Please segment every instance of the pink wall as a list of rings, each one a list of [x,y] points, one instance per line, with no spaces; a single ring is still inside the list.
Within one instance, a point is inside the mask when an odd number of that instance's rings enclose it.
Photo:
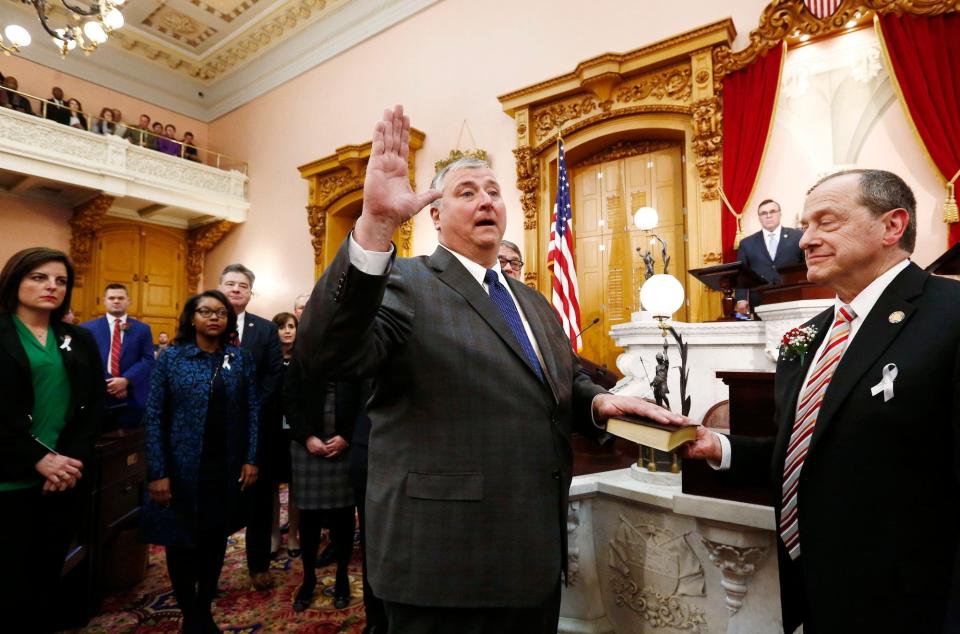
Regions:
[[[152,120],[176,125],[178,136],[187,131],[193,131],[197,146],[208,148],[208,124],[196,120],[132,97],[16,56],[0,57],[0,70],[5,76],[12,75],[17,78],[20,91],[42,99],[50,99],[53,86],[60,86],[63,90],[66,98],[76,98],[81,102],[84,112],[88,115],[98,116],[103,107],[120,108],[125,122],[136,124],[140,114],[148,114]]]
[[[72,213],[72,209],[48,203],[8,195],[0,195],[0,268],[12,254],[24,248],[39,246],[51,247],[69,253],[71,231],[68,223]]]
[[[489,151],[508,202],[509,216],[506,237],[522,244],[522,223],[513,156],[514,138],[512,119],[504,114],[496,96],[574,69],[579,62],[609,51],[627,51],[732,15],[742,40],[756,25],[766,0],[677,0],[673,2],[638,2],[634,0],[597,0],[587,4],[565,0],[547,3],[532,2],[445,0],[210,124],[210,142],[228,154],[248,158],[252,209],[248,221],[236,229],[207,258],[206,286],[215,285],[217,272],[230,261],[241,260],[258,274],[257,295],[250,309],[267,316],[291,307],[294,296],[312,286],[313,259],[306,219],[307,186],[295,168],[332,152],[336,147],[370,140],[373,125],[386,105],[404,104],[415,126],[426,133],[425,147],[417,154],[417,187],[427,187],[436,162],[455,147],[463,119],[467,119],[479,146]],[[429,253],[436,247],[436,234],[424,212],[415,221],[414,252]]]

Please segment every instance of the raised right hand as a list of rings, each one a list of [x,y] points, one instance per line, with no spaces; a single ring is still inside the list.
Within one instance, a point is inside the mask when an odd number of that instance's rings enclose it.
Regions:
[[[404,115],[402,106],[398,105],[385,111],[382,120],[377,123],[374,130],[371,153],[367,166],[364,187],[362,212],[354,232],[354,238],[363,249],[378,251],[388,251],[393,233],[404,222],[412,217],[432,201],[440,197],[441,193],[432,189],[420,194],[415,193],[410,185],[408,160],[409,152],[410,120]]]
[[[152,501],[163,506],[169,506],[172,496],[170,482],[170,478],[161,478],[148,483],[148,488],[149,494]]]

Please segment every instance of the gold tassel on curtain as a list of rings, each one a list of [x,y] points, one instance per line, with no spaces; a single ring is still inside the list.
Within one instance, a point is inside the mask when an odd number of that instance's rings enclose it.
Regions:
[[[736,219],[736,223],[737,229],[735,235],[733,246],[734,250],[740,249],[739,248],[740,243],[744,237],[742,225],[742,213],[735,210],[730,203],[722,187],[718,186],[718,191],[724,205]]]
[[[958,206],[955,197],[955,182],[960,175],[959,169],[946,184],[947,194],[944,206],[944,222],[949,224],[960,221],[960,215],[958,215]]]

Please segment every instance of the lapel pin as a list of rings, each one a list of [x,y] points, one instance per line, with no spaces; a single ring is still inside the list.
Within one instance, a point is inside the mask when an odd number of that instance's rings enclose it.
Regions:
[[[884,398],[884,402],[891,400],[894,395],[894,382],[898,374],[897,365],[890,363],[883,366],[882,377],[880,382],[871,388],[871,395],[874,396],[882,392]]]
[[[68,335],[64,335],[61,345],[60,344],[59,349],[69,352],[73,351],[69,344],[72,342],[72,337]]]
[[[900,323],[905,317],[905,312],[897,310],[891,313],[888,317],[888,321],[892,324]]]
[[[232,354],[228,354],[223,357],[222,368],[227,371],[231,370],[231,366],[230,361],[233,355]]]

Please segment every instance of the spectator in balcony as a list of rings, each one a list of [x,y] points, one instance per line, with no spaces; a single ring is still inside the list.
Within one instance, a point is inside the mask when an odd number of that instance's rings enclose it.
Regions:
[[[141,114],[139,120],[137,127],[128,127],[124,134],[124,138],[130,142],[136,145],[147,147],[154,149],[155,145],[148,145],[151,142],[149,133],[150,125],[150,117],[145,114]]]
[[[113,118],[115,125],[115,135],[123,138],[126,132],[127,126],[123,123],[122,112],[118,109],[115,108],[112,110],[113,114]]]
[[[188,131],[184,133],[183,142],[184,148],[183,157],[190,161],[201,162],[198,153],[198,149],[194,144],[194,137],[193,133]]]
[[[153,122],[151,129],[151,134],[147,135],[148,144],[145,146],[155,150],[160,150],[160,142],[163,138],[164,134],[163,129],[163,124],[159,122]]]
[[[16,78],[12,76],[6,76],[3,81],[4,90],[3,91],[6,95],[6,107],[28,114],[34,114],[31,105],[27,98],[18,92],[18,82]]]
[[[70,110],[70,118],[69,125],[72,127],[86,130],[88,127],[87,119],[83,111],[81,103],[76,98],[70,98],[67,103]]]
[[[169,154],[173,156],[180,156],[181,150],[181,144],[175,139],[176,129],[174,125],[170,124],[166,124],[162,137],[158,141],[158,148],[161,152]]]
[[[114,135],[116,132],[116,125],[114,121],[113,109],[104,106],[101,111],[100,115],[93,124],[93,132],[104,135]]]
[[[66,104],[63,92],[59,86],[52,89],[52,96],[47,102],[46,107],[45,118],[64,125],[70,125],[70,111]]]

